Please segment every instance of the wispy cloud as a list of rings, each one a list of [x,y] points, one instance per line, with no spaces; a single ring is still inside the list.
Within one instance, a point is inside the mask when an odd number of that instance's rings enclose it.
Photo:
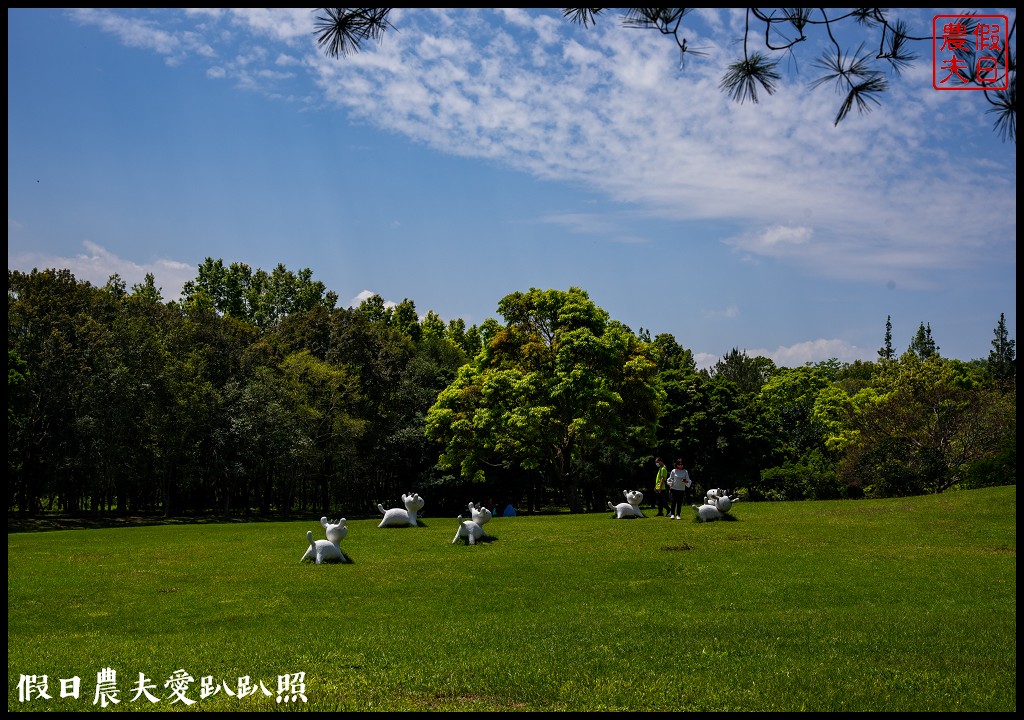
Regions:
[[[1015,233],[1015,200],[1011,184],[954,165],[939,144],[929,145],[919,118],[933,100],[907,82],[892,92],[883,111],[832,125],[837,99],[826,92],[810,93],[801,81],[784,83],[777,94],[758,106],[732,104],[718,89],[718,74],[728,52],[714,37],[698,38],[710,57],[690,63],[680,75],[672,48],[659,38],[607,22],[597,30],[552,29],[547,18],[519,22],[517,39],[487,25],[487,35],[478,33],[476,23],[447,24],[412,13],[403,18],[402,32],[343,64],[315,58],[324,95],[353,114],[452,154],[493,159],[541,178],[584,183],[615,201],[637,205],[653,216],[677,220],[728,218],[748,226],[744,234],[728,241],[751,256],[771,257],[817,273],[864,281],[898,276],[907,284],[920,284],[932,270],[960,268],[985,254],[1013,252],[993,237]],[[977,214],[964,208],[987,206],[998,231],[978,225]],[[957,178],[957,203],[946,202],[950,178]],[[944,113],[978,115],[978,108],[945,108]],[[922,205],[922,198],[935,198],[934,206]],[[593,229],[601,225],[596,217],[588,220]]]
[[[97,243],[85,240],[82,252],[70,257],[21,255],[9,258],[9,265],[20,267],[67,269],[79,280],[101,287],[105,285],[113,274],[118,274],[129,288],[142,282],[147,274],[152,274],[157,280],[157,286],[165,301],[180,300],[183,285],[196,277],[197,267],[166,258],[159,258],[147,263],[137,263],[118,256]]]
[[[717,87],[723,66],[737,54],[731,42],[742,34],[742,14],[700,12],[708,32],[693,31],[687,39],[705,53],[680,71],[674,46],[658,34],[623,28],[612,14],[589,30],[567,23],[556,15],[517,10],[396,9],[392,18],[398,29],[351,57],[328,60],[315,45],[312,9],[238,9],[220,12],[190,11],[183,16],[202,21],[186,30],[173,22],[175,14],[80,9],[73,16],[119,37],[123,42],[178,59],[189,54],[213,60],[209,76],[233,79],[244,87],[273,94],[305,77],[281,70],[283,52],[289,68],[304,68],[325,98],[353,116],[450,154],[492,160],[540,178],[584,184],[614,201],[634,205],[651,216],[673,220],[729,219],[747,229],[726,241],[753,259],[767,256],[814,273],[868,281],[896,277],[907,285],[922,284],[933,269],[956,269],[996,253],[1015,260],[1015,247],[997,239],[1015,236],[1015,186],[1001,177],[1013,172],[1012,152],[990,172],[955,166],[943,148],[957,122],[978,122],[978,103],[956,102],[932,90],[927,62],[911,67],[885,100],[885,108],[832,125],[838,98],[823,89],[808,91],[805,77],[786,78],[775,94],[756,106],[733,104]],[[986,207],[984,224],[971,209]],[[957,202],[948,201],[952,181]],[[934,128],[920,119],[934,116]],[[619,238],[637,238],[626,230]]]
[[[319,107],[334,105],[348,117],[450,155],[479,159],[538,178],[585,187],[608,202],[593,212],[550,214],[532,219],[619,243],[644,243],[640,222],[651,220],[690,223],[727,219],[728,236],[679,232],[679,243],[725,244],[748,261],[795,269],[809,276],[900,288],[929,288],[943,273],[967,270],[982,263],[1015,264],[1015,147],[963,163],[960,128],[989,128],[981,94],[934,92],[927,57],[908,68],[874,112],[832,125],[840,99],[827,88],[808,91],[810,51],[802,65],[758,105],[732,103],[718,88],[724,66],[737,57],[743,12],[698,10],[687,42],[704,52],[680,70],[677,48],[660,34],[624,28],[611,13],[591,29],[569,24],[557,13],[515,9],[394,9],[395,29],[354,56],[328,60],[316,45],[312,9],[72,10],[72,16],[134,47],[145,48],[174,62],[194,59],[210,77],[274,97],[301,98]],[[823,339],[763,353],[776,359],[798,352],[827,358],[870,353],[835,340]],[[726,319],[735,307],[718,312]]]
[[[799,366],[809,362],[821,362],[837,358],[840,362],[852,362],[858,360],[876,359],[877,355],[875,351],[867,351],[840,339],[819,339],[800,343],[785,347],[779,347],[773,350],[763,349],[750,349],[745,351],[749,357],[766,357],[772,360],[778,367],[790,367]]]

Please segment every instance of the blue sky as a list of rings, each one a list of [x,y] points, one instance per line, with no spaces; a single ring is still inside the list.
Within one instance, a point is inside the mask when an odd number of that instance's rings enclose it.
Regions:
[[[789,367],[822,360],[875,360],[891,315],[895,350],[905,350],[921,322],[928,323],[942,355],[967,360],[988,356],[1000,312],[1016,339],[1016,145],[1000,141],[980,92],[934,90],[930,43],[914,46],[919,56],[872,112],[832,124],[841,99],[830,87],[809,88],[821,33],[779,68],[786,72],[777,92],[756,105],[734,103],[717,87],[727,64],[740,54],[744,14],[736,9],[699,11],[686,18],[689,44],[705,53],[680,67],[676,45],[654,32],[623,28],[613,13],[588,30],[566,22],[557,10],[394,10],[394,29],[353,56],[329,60],[316,48],[312,9],[8,9],[8,269],[68,268],[80,279],[101,285],[116,272],[131,286],[152,272],[165,299],[175,299],[206,257],[262,268],[310,269],[347,307],[372,294],[475,324],[497,315],[498,301],[510,292],[579,286],[614,319],[655,334],[670,333],[706,368],[734,347]],[[935,10],[911,9],[899,12],[921,36],[929,33]]]

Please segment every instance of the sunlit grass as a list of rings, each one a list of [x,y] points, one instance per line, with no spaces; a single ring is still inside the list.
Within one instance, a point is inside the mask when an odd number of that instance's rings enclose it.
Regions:
[[[378,529],[376,520],[352,520],[342,547],[351,565],[301,565],[308,529],[323,537],[317,519],[278,523],[161,526],[8,534],[8,710],[92,711],[97,673],[108,666],[117,671],[121,703],[108,710],[186,710],[163,684],[179,668],[196,678],[187,694],[201,711],[317,710],[473,710],[1016,711],[1016,581],[1015,486],[894,500],[737,504],[731,522],[700,523],[659,518],[612,520],[611,513],[495,518],[484,528],[496,539],[473,546],[453,545],[455,518],[426,518],[424,528]],[[206,675],[235,689],[241,676],[264,684],[272,696],[229,697],[223,691],[200,700],[200,679]],[[304,671],[306,703],[278,704],[278,677]],[[18,700],[21,675],[48,675],[51,699]],[[130,701],[139,672],[152,680],[161,702]],[[61,699],[59,678],[81,677],[81,697]]]

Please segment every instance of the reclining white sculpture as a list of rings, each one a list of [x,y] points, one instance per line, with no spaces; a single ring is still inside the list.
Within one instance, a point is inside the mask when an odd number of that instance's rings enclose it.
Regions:
[[[722,489],[709,489],[706,494],[704,504],[700,506],[691,505],[697,512],[698,519],[703,522],[708,522],[723,519],[734,503],[739,500],[739,496],[734,494],[729,496],[728,491]]]
[[[456,544],[460,538],[466,539],[468,545],[475,545],[477,541],[486,536],[479,522],[470,520],[464,521],[462,515],[458,516],[459,528],[451,544]]]
[[[314,540],[312,531],[308,531],[306,535],[310,547],[306,550],[299,562],[315,561],[315,565],[330,562],[345,562],[345,557],[340,548],[340,542],[347,534],[346,518],[341,518],[333,523],[323,516],[320,521],[327,534],[328,540]]]
[[[403,493],[402,498],[405,508],[394,508],[385,510],[381,503],[377,505],[378,509],[384,516],[382,522],[377,526],[380,528],[413,526],[417,526],[417,514],[424,506],[424,499],[416,493],[407,495]]]
[[[615,519],[633,518],[636,517],[643,518],[645,517],[640,508],[640,504],[643,499],[643,494],[639,491],[630,491],[624,490],[623,493],[627,502],[614,505],[609,501],[607,506],[615,512]]]

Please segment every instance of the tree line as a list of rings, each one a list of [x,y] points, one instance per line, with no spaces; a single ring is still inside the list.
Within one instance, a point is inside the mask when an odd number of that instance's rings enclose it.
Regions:
[[[683,457],[700,488],[728,487],[752,500],[831,499],[911,495],[1015,482],[1015,349],[1001,314],[988,357],[968,362],[943,358],[925,323],[899,355],[892,347],[890,319],[877,361],[826,361],[789,369],[734,349],[705,371],[672,335],[632,329],[613,319],[581,289],[519,291],[499,300],[498,315],[477,326],[418,312],[411,299],[392,306],[375,295],[348,309],[306,269],[294,273],[280,264],[271,273],[207,258],[178,301],[164,301],[151,275],[130,290],[116,274],[101,288],[58,269],[8,272],[8,512],[17,513],[287,516],[300,513],[375,516],[377,503],[396,506],[402,493],[417,491],[428,500],[427,514],[456,515],[470,502],[512,503],[523,511],[598,511],[628,488],[650,489],[654,456]]]

